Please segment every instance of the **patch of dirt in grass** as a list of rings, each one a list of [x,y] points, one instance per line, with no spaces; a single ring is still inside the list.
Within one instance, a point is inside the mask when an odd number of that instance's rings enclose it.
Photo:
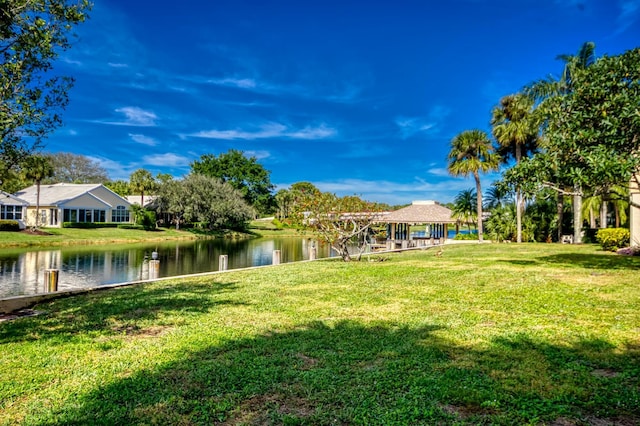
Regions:
[[[302,398],[275,393],[276,394],[258,395],[247,400],[241,403],[240,407],[232,413],[231,417],[222,424],[230,426],[233,425],[269,425],[274,424],[271,414],[287,415],[299,418],[306,418],[312,415],[316,408],[308,401]]]
[[[307,356],[301,353],[296,354],[296,356],[304,362],[301,368],[303,370],[309,370],[316,366],[318,362],[318,360],[314,358],[310,357]]]
[[[48,236],[52,235],[51,233],[44,231],[40,229],[32,228],[27,228],[19,232],[31,235]]]
[[[561,417],[550,423],[549,426],[637,426],[640,422],[640,417],[622,416],[610,419],[599,418],[592,416],[587,416],[579,420],[570,419]]]
[[[455,416],[463,420],[467,419],[472,416],[479,415],[488,414],[487,410],[479,407],[473,407],[461,406],[450,404],[440,404],[439,407],[441,410],[447,414]]]
[[[620,373],[612,369],[596,369],[591,372],[592,375],[597,377],[612,378],[617,377]]]
[[[164,326],[154,326],[142,328],[135,324],[124,324],[120,325],[116,325],[110,328],[115,334],[123,334],[128,336],[149,337],[154,337],[159,335],[163,333],[163,332],[170,327]]]

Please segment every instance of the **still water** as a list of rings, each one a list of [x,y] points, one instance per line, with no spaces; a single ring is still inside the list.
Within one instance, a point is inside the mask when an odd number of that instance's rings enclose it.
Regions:
[[[272,263],[274,250],[281,250],[280,261],[284,263],[309,259],[310,246],[315,245],[318,258],[329,257],[331,249],[312,240],[303,238],[261,238],[244,240],[230,240],[218,239],[212,240],[178,241],[148,244],[70,247],[58,247],[39,250],[27,249],[0,249],[0,298],[41,293],[45,291],[44,273],[45,269],[59,269],[58,291],[149,279],[148,259],[155,250],[160,261],[159,277],[166,277],[219,270],[219,255],[228,255],[228,269],[268,265]]]

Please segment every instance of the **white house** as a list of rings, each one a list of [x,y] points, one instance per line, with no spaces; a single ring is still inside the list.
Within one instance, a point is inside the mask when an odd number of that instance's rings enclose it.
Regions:
[[[24,218],[26,217],[26,211],[28,204],[28,202],[6,192],[0,191],[0,220],[17,220],[21,229],[25,228]]]
[[[38,222],[38,226],[61,227],[63,222],[105,222],[128,223],[133,219],[131,213],[131,204],[125,199],[101,184],[79,184],[60,183],[56,184],[40,184],[39,208],[40,218]],[[37,185],[33,185],[14,194],[16,198],[20,198],[29,204],[23,217],[28,226],[36,226],[36,206],[38,202]]]

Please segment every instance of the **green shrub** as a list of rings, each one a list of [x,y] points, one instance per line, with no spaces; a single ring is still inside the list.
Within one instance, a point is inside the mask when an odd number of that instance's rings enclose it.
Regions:
[[[5,231],[9,232],[20,231],[20,227],[18,221],[14,220],[0,220],[0,231]]]
[[[119,229],[124,229],[141,230],[145,230],[146,228],[142,225],[138,224],[126,223],[121,223],[116,227]]]
[[[604,250],[612,251],[616,251],[620,248],[627,247],[630,242],[630,233],[628,229],[622,228],[605,228],[599,230],[596,235],[597,240]]]
[[[156,227],[156,216],[155,212],[150,210],[142,209],[136,213],[135,223],[140,226],[146,230],[154,230]],[[131,229],[133,228],[128,228]]]
[[[478,240],[478,234],[476,233],[459,233],[454,236],[454,240]]]
[[[276,218],[275,217],[272,221],[272,223],[275,227],[275,228],[279,230],[284,229],[284,224]]]

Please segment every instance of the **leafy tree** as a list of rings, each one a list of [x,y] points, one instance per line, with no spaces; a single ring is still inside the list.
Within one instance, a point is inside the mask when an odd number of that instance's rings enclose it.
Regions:
[[[156,202],[158,213],[168,213],[172,215],[177,230],[182,222],[205,222],[210,230],[223,229],[245,229],[249,220],[254,216],[253,208],[246,203],[241,193],[226,183],[222,182],[218,179],[198,174],[190,174],[181,180],[170,180],[161,185],[158,189],[158,196]]]
[[[574,239],[579,238],[582,221],[581,201],[585,188],[590,188],[595,195],[608,193],[614,186],[628,183],[640,171],[640,136],[640,117],[637,107],[640,103],[640,49],[636,48],[618,56],[600,58],[589,67],[574,69],[572,76],[574,90],[567,94],[546,99],[541,106],[546,118],[545,135],[545,157],[542,165],[547,169],[559,170],[574,187]]]
[[[191,165],[192,172],[198,174],[216,178],[228,183],[234,188],[240,191],[247,202],[263,214],[273,210],[275,203],[273,192],[274,187],[270,180],[270,172],[257,162],[256,157],[246,157],[242,151],[231,149],[227,153],[223,153],[218,156],[211,154],[202,155],[199,160],[194,161]]]
[[[131,187],[128,181],[122,180],[117,180],[113,181],[107,181],[103,183],[106,187],[122,197],[126,197],[131,195]]]
[[[365,201],[356,196],[337,197],[336,194],[311,191],[305,192],[295,205],[295,212],[293,216],[297,224],[313,230],[321,240],[330,245],[341,257],[345,261],[352,261],[349,251],[349,245],[361,243],[358,259],[361,255],[366,243],[366,237],[372,226],[380,217],[381,208],[378,204]]]
[[[591,42],[585,42],[575,55],[562,54],[556,57],[564,62],[563,72],[559,78],[550,77],[537,81],[524,88],[525,93],[537,100],[546,100],[551,98],[571,95],[578,84],[575,79],[575,74],[589,67],[596,62],[595,51],[595,44]],[[553,170],[549,170],[546,176],[547,182],[552,182],[557,192],[557,206],[558,222],[557,237],[559,242],[562,238],[563,230],[564,198],[567,194],[573,196],[574,240],[577,243],[581,241],[582,214],[581,210],[582,196],[582,187],[573,180],[571,174],[558,165],[567,164],[566,169],[571,170],[569,157],[572,153],[566,152],[559,162],[555,163]],[[540,156],[537,161],[544,166],[549,159]],[[544,116],[545,108],[540,108]],[[521,176],[525,181],[527,176]]]
[[[48,157],[39,155],[33,155],[26,158],[23,164],[23,172],[26,179],[34,181],[37,187],[36,202],[36,210],[35,227],[38,228],[40,224],[40,185],[43,180],[53,175],[54,171],[50,160]]]
[[[499,145],[498,151],[504,162],[512,157],[519,164],[523,156],[535,151],[537,147],[539,125],[534,112],[534,100],[523,94],[516,94],[503,97],[499,105],[493,109],[491,123],[493,127],[492,132]],[[524,198],[521,190],[517,186],[515,190],[517,233],[516,242],[522,242],[522,216],[524,208]]]
[[[510,204],[506,205],[498,205],[492,209],[491,214],[486,223],[487,235],[493,240],[498,242],[511,241],[514,237],[516,233],[515,204]]]
[[[448,156],[448,169],[451,174],[455,176],[468,176],[470,173],[474,178],[476,184],[477,202],[476,204],[477,210],[478,226],[477,224],[479,242],[483,242],[482,209],[482,197],[480,177],[480,172],[486,172],[498,169],[500,161],[500,156],[496,153],[486,133],[479,130],[469,130],[461,133],[451,140],[451,150]]]
[[[53,168],[53,174],[49,180],[55,183],[74,183],[78,184],[91,183],[101,183],[109,180],[107,171],[95,161],[85,156],[71,153],[60,152],[47,154],[51,161]]]
[[[135,171],[130,175],[129,182],[132,193],[141,195],[141,201],[140,205],[144,208],[144,194],[150,192],[148,191],[153,191],[157,188],[157,184],[151,173],[145,169],[139,169]]]
[[[65,0],[3,0],[0,4],[0,164],[1,172],[5,173],[15,167],[42,144],[42,140],[51,132],[61,124],[61,112],[68,103],[67,93],[73,82],[71,78],[53,75],[53,63],[60,53],[70,47],[69,39],[73,27],[86,19],[90,5],[87,0],[72,2]]]

